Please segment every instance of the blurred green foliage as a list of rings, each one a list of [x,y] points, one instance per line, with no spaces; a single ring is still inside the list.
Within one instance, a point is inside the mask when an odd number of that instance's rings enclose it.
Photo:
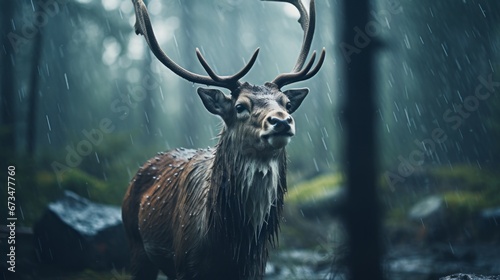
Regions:
[[[344,181],[344,177],[341,172],[331,174],[321,175],[310,180],[305,181],[297,184],[291,187],[286,197],[286,201],[292,203],[302,202],[316,198],[320,197],[325,194],[325,193],[336,189],[343,185]]]

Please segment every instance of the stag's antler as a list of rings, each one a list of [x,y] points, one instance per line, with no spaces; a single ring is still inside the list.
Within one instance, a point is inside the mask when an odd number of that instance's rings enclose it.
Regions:
[[[295,66],[291,72],[278,75],[272,82],[280,88],[288,84],[309,79],[317,73],[323,64],[325,56],[325,48],[323,48],[317,65],[311,70],[316,56],[316,51],[313,52],[309,61],[303,69],[303,67],[310,49],[314,33],[315,25],[315,9],[314,0],[310,0],[309,14],[308,14],[304,5],[301,0],[260,0],[265,1],[286,2],[295,6],[299,11],[300,15],[299,22],[304,32],[303,41],[300,53]]]
[[[233,91],[242,84],[239,80],[248,73],[255,62],[259,51],[258,47],[249,61],[240,71],[233,75],[229,76],[220,76],[214,72],[198,49],[196,49],[196,54],[199,61],[209,76],[200,75],[189,71],[180,66],[172,60],[163,52],[158,43],[154,34],[147,8],[142,0],[132,0],[134,5],[136,18],[135,29],[136,34],[142,34],[145,38],[153,54],[169,69],[179,76],[191,82],[222,87]],[[299,11],[300,15],[299,22],[304,32],[302,47],[297,60],[296,64],[291,72],[278,75],[272,82],[280,88],[286,85],[311,78],[320,70],[325,58],[325,49],[323,48],[318,62],[314,68],[313,67],[317,52],[313,52],[309,61],[304,67],[311,45],[315,27],[315,9],[314,0],[310,1],[309,15],[304,5],[300,0],[260,0],[265,1],[287,2],[295,6]]]
[[[199,50],[196,48],[196,52],[198,59],[209,76],[200,75],[189,71],[180,66],[168,57],[161,49],[156,39],[151,23],[147,8],[142,0],[132,0],[134,5],[136,18],[135,29],[136,34],[142,34],[145,38],[153,54],[169,69],[179,76],[194,83],[197,83],[216,86],[226,88],[232,91],[241,85],[240,79],[247,74],[255,62],[259,51],[259,49],[256,50],[249,61],[240,71],[233,75],[229,76],[222,76],[218,75],[212,70]]]

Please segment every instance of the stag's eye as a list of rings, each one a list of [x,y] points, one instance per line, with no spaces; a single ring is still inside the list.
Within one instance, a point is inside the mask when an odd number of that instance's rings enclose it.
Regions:
[[[235,107],[237,113],[240,114],[246,111],[248,111],[248,109],[242,104],[237,104]]]
[[[289,111],[291,110],[292,106],[291,102],[287,102],[286,105],[286,110]]]

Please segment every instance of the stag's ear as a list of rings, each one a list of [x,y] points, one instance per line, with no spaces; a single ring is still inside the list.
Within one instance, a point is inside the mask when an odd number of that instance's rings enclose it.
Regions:
[[[301,104],[304,99],[307,95],[310,89],[306,88],[302,88],[300,89],[293,89],[287,90],[283,92],[288,98],[290,101],[291,105],[288,109],[288,113],[293,113]]]
[[[231,98],[227,96],[221,91],[217,89],[197,88],[197,92],[201,99],[206,109],[210,112],[217,115],[223,117],[230,111],[231,107]]]

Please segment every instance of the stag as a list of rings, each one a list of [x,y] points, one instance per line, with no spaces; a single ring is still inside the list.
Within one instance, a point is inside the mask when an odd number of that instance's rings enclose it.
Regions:
[[[313,77],[322,66],[325,56],[324,47],[318,62],[315,66],[316,51],[312,53],[310,60],[306,63],[314,32],[315,18],[314,0],[310,1],[309,12],[300,0],[262,0],[292,3],[300,12],[299,22],[304,32],[302,47],[295,66],[291,72],[278,75],[273,81],[259,86],[239,81],[250,69],[256,60],[259,50],[255,51],[248,63],[238,72],[231,76],[221,76],[214,72],[197,48],[195,54],[209,76],[192,73],[172,61],[161,49],[155,37],[147,9],[142,0],[133,0],[136,18],[135,32],[143,35],[156,58],[177,75],[191,82],[228,89],[230,96],[215,88],[198,88],[197,92],[208,111],[221,117],[224,124],[215,148],[193,150],[181,148],[160,153],[142,166],[132,180],[124,199],[122,209],[123,221],[131,250],[131,271],[133,278],[143,280],[156,279],[159,269],[172,279],[262,279],[265,269],[269,246],[275,246],[283,207],[283,198],[286,191],[286,160],[285,147],[295,133],[295,123],[291,115],[300,105],[308,93],[308,88],[281,90],[284,86]]]

